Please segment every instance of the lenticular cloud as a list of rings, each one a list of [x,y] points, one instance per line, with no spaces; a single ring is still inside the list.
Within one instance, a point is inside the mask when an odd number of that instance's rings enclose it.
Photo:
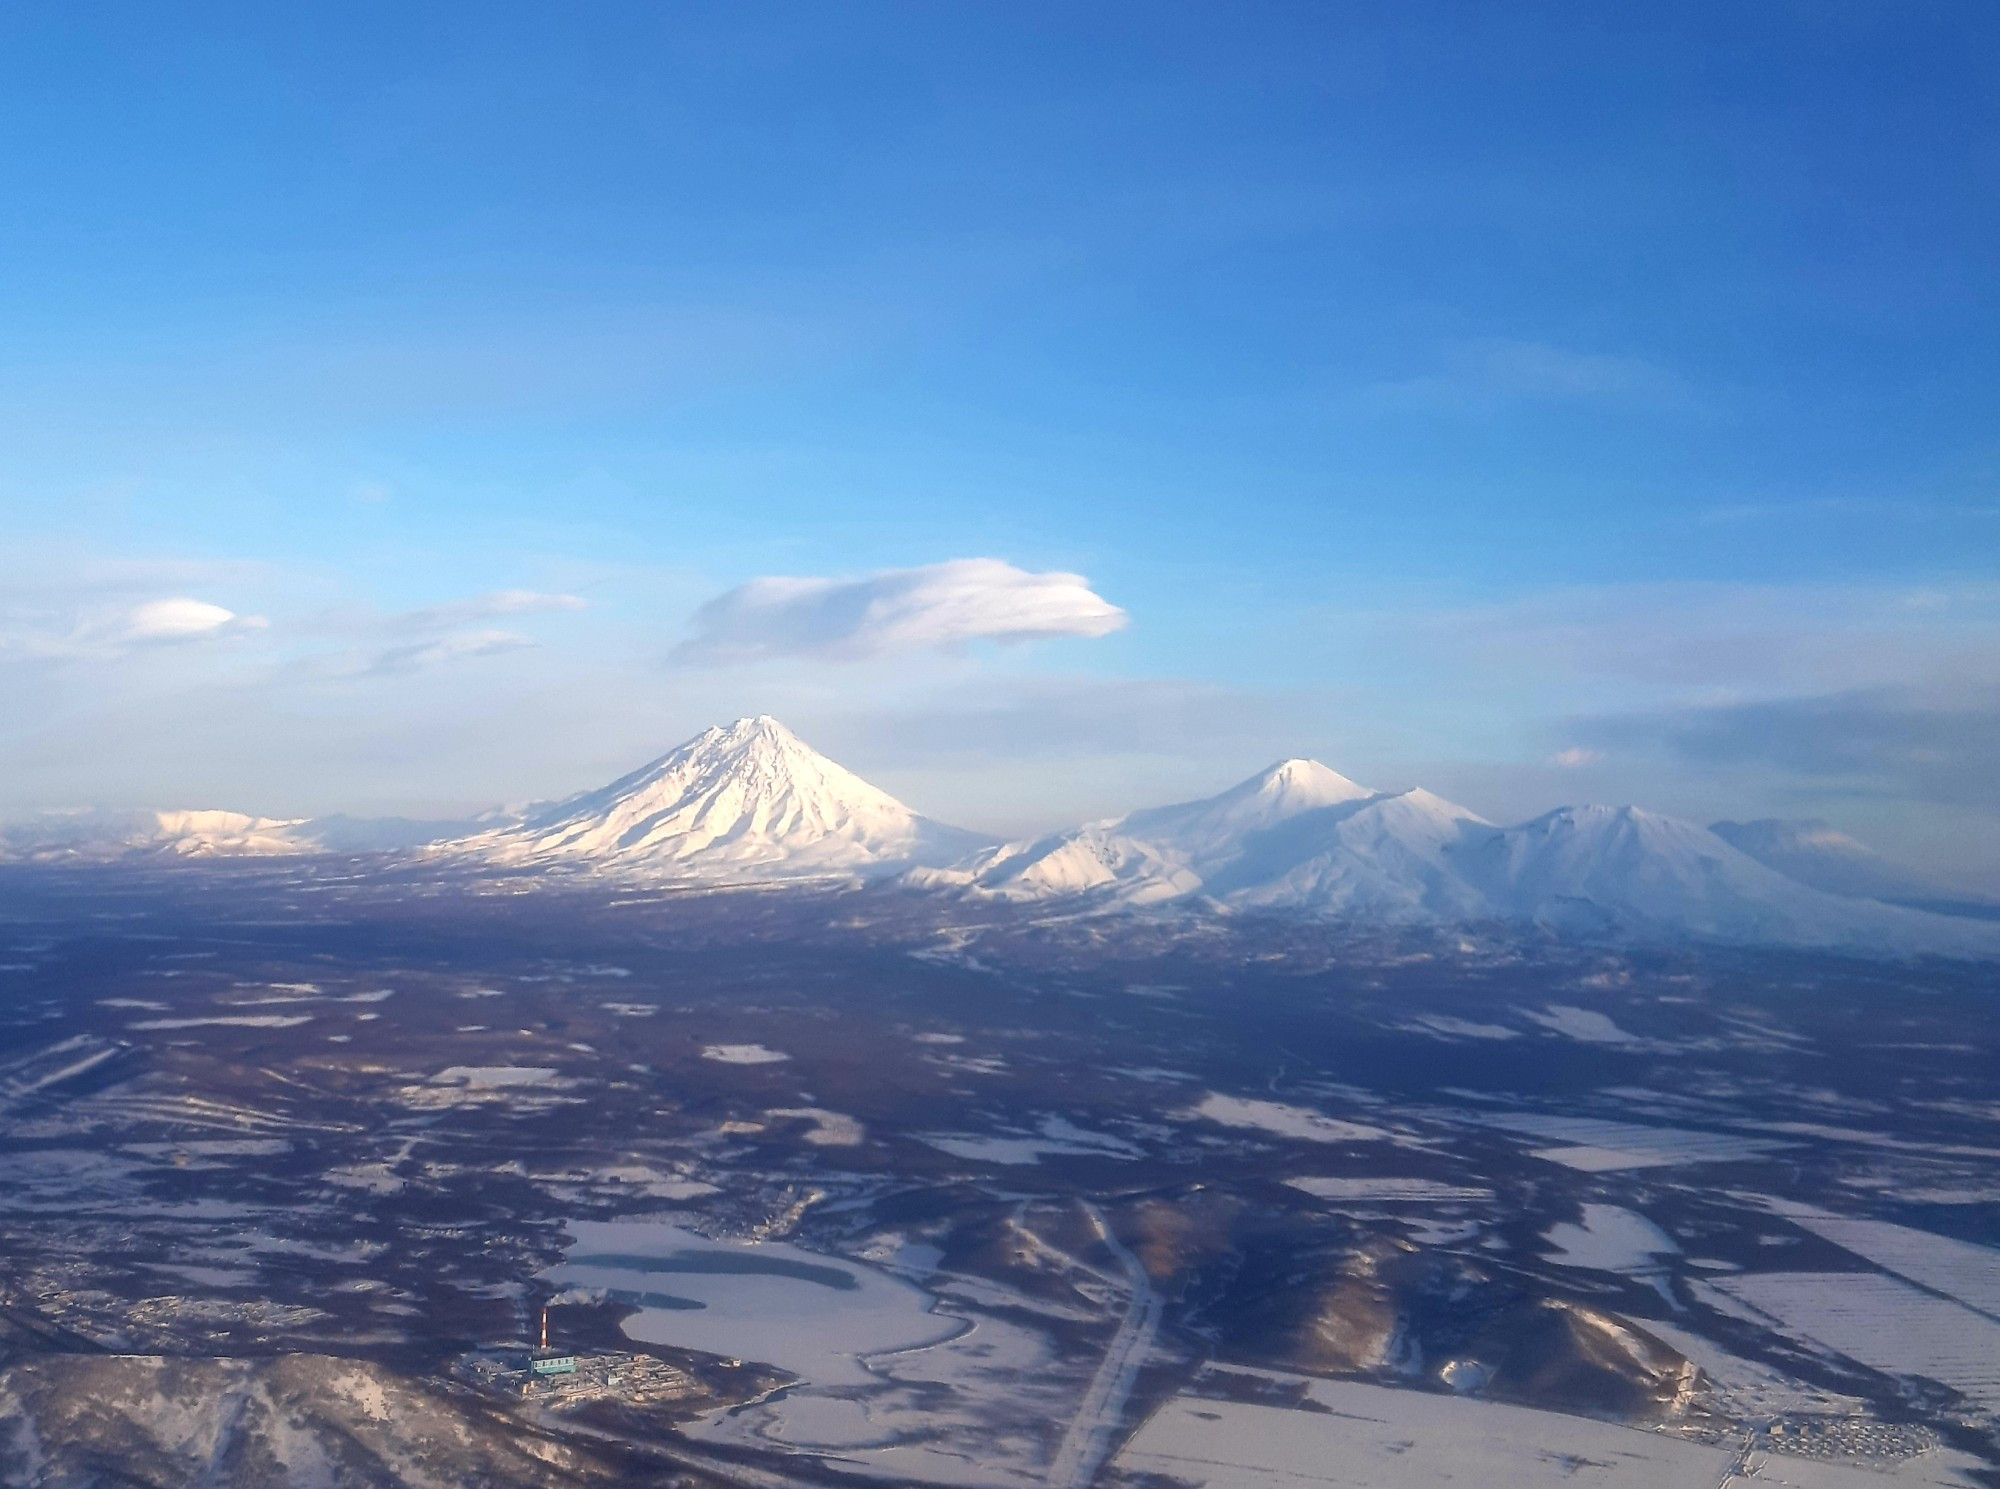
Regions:
[[[219,605],[185,597],[176,597],[141,604],[130,611],[124,619],[122,630],[123,638],[135,641],[182,640],[216,633],[240,619],[235,613]]]
[[[950,648],[978,640],[1013,642],[1053,637],[1100,637],[1126,625],[1126,613],[1093,592],[1084,576],[1063,572],[1032,573],[995,559],[964,559],[915,568],[883,571],[857,579],[767,577],[750,581],[707,602],[693,616],[694,635],[676,650],[677,660],[707,665],[788,656],[864,657],[911,650]]]

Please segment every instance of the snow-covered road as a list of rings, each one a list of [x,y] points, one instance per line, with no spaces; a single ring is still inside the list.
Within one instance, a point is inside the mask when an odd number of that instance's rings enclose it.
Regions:
[[[1136,1256],[1117,1239],[1094,1206],[1085,1207],[1097,1232],[1124,1271],[1130,1292],[1128,1310],[1080,1401],[1079,1406],[1052,1461],[1046,1481],[1048,1489],[1087,1489],[1111,1450],[1136,1378],[1150,1351],[1164,1304]]]

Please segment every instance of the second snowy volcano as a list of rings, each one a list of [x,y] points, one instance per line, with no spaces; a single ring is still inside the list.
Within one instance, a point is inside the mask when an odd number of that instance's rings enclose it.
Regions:
[[[506,865],[566,865],[710,880],[870,876],[957,859],[986,844],[980,836],[932,821],[809,747],[774,718],[760,716],[709,729],[672,752],[602,788],[534,809],[520,823],[442,845],[440,851]]]

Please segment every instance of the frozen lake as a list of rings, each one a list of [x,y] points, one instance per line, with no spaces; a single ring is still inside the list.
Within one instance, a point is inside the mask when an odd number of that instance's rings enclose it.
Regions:
[[[815,1385],[862,1385],[872,1380],[860,1357],[935,1343],[964,1329],[963,1321],[933,1313],[931,1296],[912,1284],[880,1270],[776,1242],[716,1241],[663,1221],[569,1222],[573,1242],[564,1263],[542,1275],[562,1287],[601,1289],[640,1308],[622,1327],[629,1338],[775,1365]]]

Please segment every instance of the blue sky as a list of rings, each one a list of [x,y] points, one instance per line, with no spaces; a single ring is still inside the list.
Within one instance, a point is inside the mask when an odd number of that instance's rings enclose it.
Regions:
[[[430,812],[590,785],[721,717],[767,710],[928,811],[987,827],[1023,829],[1217,788],[1280,754],[1309,753],[1384,787],[1420,782],[1503,819],[1579,798],[1634,800],[1690,815],[1821,815],[1959,877],[2000,884],[2000,436],[1995,433],[2000,14],[1983,4],[1148,4],[18,6],[0,21],[0,678],[0,812],[97,802]],[[782,615],[741,587],[777,577],[823,582]],[[898,628],[853,619],[888,595],[906,608]]]

